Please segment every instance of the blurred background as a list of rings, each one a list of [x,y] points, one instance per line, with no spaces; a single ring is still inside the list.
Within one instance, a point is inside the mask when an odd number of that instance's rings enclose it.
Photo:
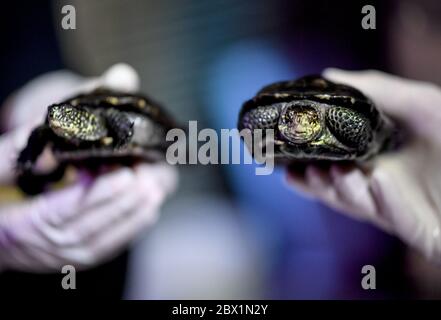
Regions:
[[[34,77],[50,71],[66,68],[85,76],[97,76],[114,63],[127,62],[137,69],[142,79],[142,91],[160,101],[182,122],[198,120],[198,128],[235,128],[239,109],[243,101],[250,98],[265,84],[320,72],[327,67],[351,69],[378,69],[411,78],[441,83],[441,2],[434,0],[410,1],[352,1],[212,0],[208,1],[186,0],[98,0],[90,1],[70,0],[66,1],[10,2],[3,4],[0,30],[2,42],[0,61],[0,101]],[[270,176],[256,176],[252,165],[180,165],[180,187],[177,193],[164,207],[159,223],[134,244],[131,250],[107,264],[77,276],[79,289],[74,293],[62,292],[59,287],[60,277],[9,273],[0,276],[0,289],[4,295],[33,293],[85,297],[108,296],[132,299],[261,299],[309,299],[441,298],[441,273],[397,240],[367,225],[351,220],[287,188],[283,167]],[[376,267],[378,289],[366,291],[361,288],[361,269],[366,263]],[[367,3],[376,8],[376,30],[365,30],[361,28],[362,8]],[[63,30],[61,9],[67,3],[76,8],[76,30]]]

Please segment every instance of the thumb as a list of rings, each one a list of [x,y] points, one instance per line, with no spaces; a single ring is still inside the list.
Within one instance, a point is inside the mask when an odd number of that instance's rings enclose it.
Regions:
[[[94,78],[90,78],[77,88],[76,92],[89,91],[101,86],[116,90],[128,92],[134,92],[139,90],[140,85],[140,81],[139,76],[135,69],[129,65],[125,63],[119,63],[112,66],[105,71],[100,77]]]
[[[324,71],[323,75],[327,78],[333,81],[350,85],[356,87],[372,99],[379,109],[398,120],[402,121],[413,130],[424,135],[433,135],[437,130],[441,121],[441,89],[434,84],[417,81],[402,78],[381,72],[372,70],[364,71],[347,71],[331,68]]]
[[[418,190],[419,187],[416,178],[406,173],[406,168],[404,168],[398,163],[386,158],[384,158],[374,171],[371,178],[371,190],[377,206],[378,212],[391,227],[390,231],[400,238],[408,244],[418,249],[430,258],[441,256],[441,243],[437,238],[439,234],[439,221],[438,216],[427,197],[428,196]]]
[[[101,86],[116,90],[131,92],[138,91],[140,82],[139,77],[135,69],[127,64],[119,63],[112,66],[104,72],[101,76],[88,78],[84,78],[76,74],[66,70],[56,71],[44,74],[34,79],[17,91],[12,94],[10,98],[6,101],[4,108],[4,118],[7,120],[5,124],[6,130],[11,130],[32,121],[37,118],[42,121],[47,110],[47,106],[53,103],[59,102],[77,94],[90,91]]]

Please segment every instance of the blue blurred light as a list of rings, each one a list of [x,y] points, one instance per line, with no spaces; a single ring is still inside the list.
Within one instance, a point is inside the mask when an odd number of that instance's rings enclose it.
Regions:
[[[256,227],[258,245],[266,249],[273,268],[278,268],[280,259],[288,261],[296,260],[302,268],[292,268],[296,274],[295,279],[302,279],[302,272],[306,272],[311,279],[317,278],[335,279],[334,260],[331,253],[324,255],[313,252],[323,252],[323,248],[328,246],[328,233],[321,216],[327,209],[293,192],[286,187],[284,170],[278,169],[270,176],[255,176],[255,165],[224,165],[230,186],[250,223]],[[207,75],[207,98],[206,105],[211,108],[206,112],[212,126],[217,129],[226,128],[236,128],[237,116],[242,103],[253,96],[262,87],[271,82],[295,78],[298,74],[293,69],[294,61],[289,61],[271,41],[257,41],[243,41],[227,48],[218,55]],[[322,284],[302,282],[294,289],[312,296],[311,290],[319,292],[328,292],[329,280]],[[320,268],[310,269],[310,265],[320,265]],[[284,276],[289,277],[294,276],[284,272]],[[274,282],[284,285],[283,280]],[[286,283],[289,291],[291,284]],[[310,253],[305,255],[305,250]]]

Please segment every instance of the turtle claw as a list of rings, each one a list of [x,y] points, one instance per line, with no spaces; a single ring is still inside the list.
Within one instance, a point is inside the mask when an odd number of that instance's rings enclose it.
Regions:
[[[134,129],[133,128],[134,124],[129,118],[126,114],[122,113],[118,110],[113,108],[107,109],[104,115],[109,131],[113,138],[114,148],[119,149],[124,148],[130,141],[134,133]]]

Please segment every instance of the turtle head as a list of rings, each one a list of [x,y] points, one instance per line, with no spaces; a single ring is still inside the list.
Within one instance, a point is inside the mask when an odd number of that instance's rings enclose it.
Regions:
[[[73,106],[65,104],[55,104],[48,107],[47,119],[50,127],[57,135],[68,139],[73,137],[78,129],[79,117],[78,118],[79,113]]]
[[[323,130],[323,122],[321,112],[312,106],[302,101],[296,101],[289,103],[283,108],[279,121],[278,128],[282,136],[289,142],[293,144],[303,144],[311,141],[318,137]]]
[[[83,108],[64,103],[62,104],[54,104],[48,107],[47,118],[48,124],[49,126],[55,134],[71,142],[86,141],[95,141],[104,137],[107,132],[103,119],[91,112]]]

